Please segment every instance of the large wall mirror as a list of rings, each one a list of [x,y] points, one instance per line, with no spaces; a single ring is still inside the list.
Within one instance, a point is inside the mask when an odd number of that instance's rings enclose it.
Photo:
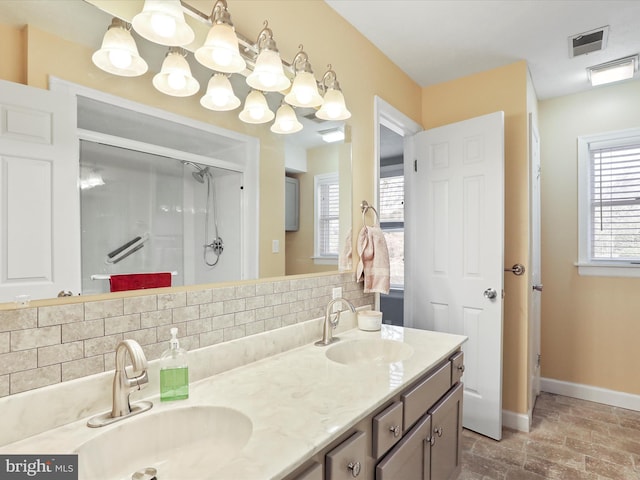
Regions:
[[[204,284],[254,278],[339,270],[338,254],[344,247],[351,230],[351,153],[348,123],[316,120],[311,110],[296,112],[304,127],[301,132],[285,136],[269,132],[269,125],[239,131],[236,127],[239,109],[231,112],[213,112],[209,118],[214,131],[204,135],[190,127],[190,122],[180,125],[179,115],[171,114],[169,120],[127,108],[127,102],[110,103],[107,95],[103,96],[77,95],[78,140],[77,191],[80,206],[81,272],[78,291],[68,288],[75,295],[109,293],[109,275],[145,272],[171,272],[171,286]],[[65,2],[65,8],[42,1],[0,2],[0,16],[11,24],[28,24],[81,45],[99,48],[102,35],[112,15],[82,0]],[[243,139],[257,143],[259,169],[275,168],[273,159],[277,159],[278,207],[262,208],[257,193],[249,204],[243,196],[248,176],[254,178],[256,191],[275,188],[268,175],[248,174],[247,145]],[[148,59],[163,57],[165,52],[147,43],[139,43],[140,52],[152,67],[162,62]],[[265,252],[284,257],[282,268],[260,269],[258,263]],[[212,72],[192,60],[191,71],[201,85],[201,97]],[[295,210],[298,222],[296,228],[285,226],[285,212]],[[331,132],[341,132],[347,136],[336,143],[327,143],[322,137]],[[43,298],[26,283],[20,293],[34,300]],[[285,195],[285,189],[292,178],[298,183],[296,197]],[[234,74],[231,79],[243,99],[244,78]],[[283,98],[279,93],[266,96],[274,112]],[[278,237],[262,227],[266,225],[278,225]],[[0,302],[14,302],[15,296],[0,297]],[[262,154],[267,151],[270,163],[263,161]],[[156,114],[163,106],[154,106]]]

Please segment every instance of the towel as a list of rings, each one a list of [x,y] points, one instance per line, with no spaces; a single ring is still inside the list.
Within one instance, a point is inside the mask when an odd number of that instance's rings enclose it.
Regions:
[[[357,282],[364,282],[364,293],[379,293],[388,294],[390,286],[390,269],[388,248],[382,231],[378,225],[373,226],[364,226],[360,231],[357,242],[357,247],[360,258],[357,268],[356,277]]]
[[[348,231],[344,241],[343,250],[340,254],[339,259],[339,272],[352,271],[352,231],[351,227]]]
[[[156,273],[146,273],[130,274],[110,275],[110,288],[111,292],[165,287],[170,287],[172,280],[170,272],[160,272]]]

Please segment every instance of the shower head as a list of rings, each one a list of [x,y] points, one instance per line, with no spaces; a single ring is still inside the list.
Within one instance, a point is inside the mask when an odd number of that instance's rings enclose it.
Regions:
[[[204,167],[206,168],[201,168],[196,172],[192,172],[192,177],[193,175],[194,179],[200,183],[204,184],[205,180],[205,176],[209,176],[209,167]]]

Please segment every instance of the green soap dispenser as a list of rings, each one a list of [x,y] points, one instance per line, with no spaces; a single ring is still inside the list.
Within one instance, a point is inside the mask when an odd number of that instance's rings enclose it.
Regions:
[[[187,354],[186,350],[180,348],[177,336],[177,328],[170,328],[171,337],[170,342],[170,348],[163,353],[161,357],[160,374],[160,397],[161,401],[171,401],[185,399],[189,398],[189,384]]]

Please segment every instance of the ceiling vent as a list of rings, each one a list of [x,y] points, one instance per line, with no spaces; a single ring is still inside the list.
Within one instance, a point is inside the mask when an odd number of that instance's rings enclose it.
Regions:
[[[597,29],[582,33],[569,37],[569,54],[570,58],[605,49],[607,44],[609,26],[605,26]]]

